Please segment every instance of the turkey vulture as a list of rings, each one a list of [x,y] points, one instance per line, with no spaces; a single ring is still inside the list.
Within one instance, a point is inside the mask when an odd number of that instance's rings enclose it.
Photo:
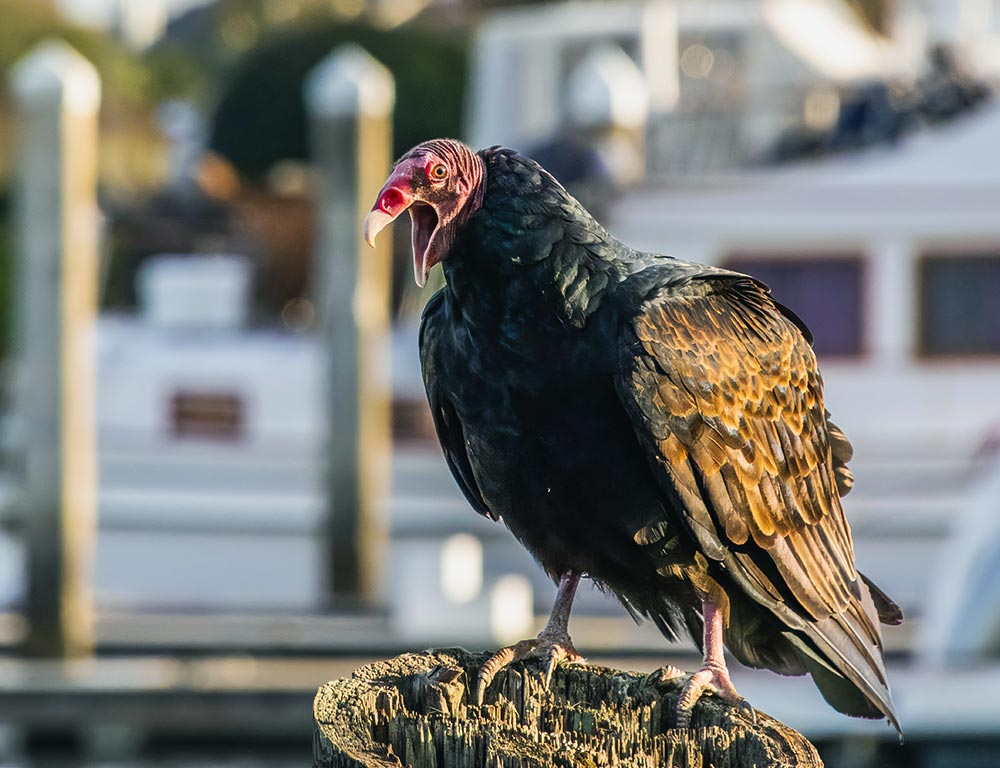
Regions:
[[[822,385],[808,330],[794,313],[771,298],[767,286],[747,275],[631,249],[615,239],[537,163],[501,146],[475,152],[457,140],[423,142],[399,159],[363,225],[367,242],[405,210],[410,211],[415,279],[423,287],[430,267],[442,262],[448,284],[429,300],[421,321],[420,352],[427,395],[447,464],[474,510],[505,524],[559,586],[551,618],[539,636],[498,652],[483,670],[479,696],[497,670],[515,658],[538,657],[551,669],[560,659],[579,660],[568,633],[569,610],[581,575],[614,594],[634,616],[647,616],[671,640],[686,630],[704,651],[703,669],[687,678],[676,713],[679,726],[689,726],[692,708],[705,690],[743,708],[748,706],[730,681],[722,644],[743,664],[788,675],[810,674],[828,702],[841,713],[887,719],[899,730],[888,688],[879,623],[897,624],[902,618],[898,607],[855,568],[852,538],[840,501],[851,488],[851,445],[824,408]]]

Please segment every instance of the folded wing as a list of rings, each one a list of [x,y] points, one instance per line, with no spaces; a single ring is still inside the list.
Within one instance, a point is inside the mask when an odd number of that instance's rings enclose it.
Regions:
[[[772,301],[765,286],[733,273],[713,273],[672,284],[653,295],[623,331],[617,389],[663,489],[679,502],[681,519],[706,557],[723,569],[742,592],[781,623],[824,694],[836,708],[854,715],[885,716],[895,723],[883,665],[879,615],[865,581],[855,568],[852,537],[839,500],[854,482],[846,465],[851,453],[847,437],[827,419],[817,361],[796,317]]]

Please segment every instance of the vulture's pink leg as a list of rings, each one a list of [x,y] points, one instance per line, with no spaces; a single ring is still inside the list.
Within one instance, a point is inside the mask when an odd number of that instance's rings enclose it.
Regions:
[[[681,728],[689,727],[694,706],[705,691],[710,691],[724,701],[745,711],[751,718],[755,718],[754,711],[748,703],[736,690],[731,680],[724,656],[723,633],[723,617],[714,604],[708,601],[703,601],[704,633],[704,657],[702,669],[690,676],[682,691],[677,707],[677,726]]]
[[[572,663],[579,663],[584,659],[575,649],[568,633],[568,623],[573,601],[581,576],[580,572],[568,571],[562,575],[554,605],[548,621],[536,638],[521,641],[514,645],[500,649],[484,664],[481,670],[476,692],[477,703],[481,704],[485,693],[495,675],[502,669],[515,661],[527,658],[537,658],[545,661],[545,685],[549,684],[553,670],[560,660],[566,659]]]

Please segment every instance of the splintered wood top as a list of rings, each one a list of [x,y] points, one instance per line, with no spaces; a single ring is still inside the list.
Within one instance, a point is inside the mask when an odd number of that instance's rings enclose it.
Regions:
[[[319,768],[369,768],[397,766],[420,768],[592,768],[603,766],[639,768],[822,768],[815,748],[804,737],[763,713],[756,713],[756,722],[709,694],[695,707],[691,729],[674,728],[674,709],[683,681],[658,682],[658,677],[588,665],[562,665],[555,671],[548,691],[544,687],[540,668],[531,662],[516,663],[496,676],[481,707],[473,704],[478,671],[490,654],[472,654],[461,649],[440,649],[376,662],[355,671],[352,677],[321,686],[314,702],[314,764]]]

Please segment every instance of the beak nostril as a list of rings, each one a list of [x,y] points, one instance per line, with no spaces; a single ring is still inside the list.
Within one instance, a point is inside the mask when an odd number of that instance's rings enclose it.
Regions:
[[[380,208],[387,213],[394,214],[399,207],[405,203],[404,197],[400,191],[394,188],[390,188],[384,192],[380,200]]]

